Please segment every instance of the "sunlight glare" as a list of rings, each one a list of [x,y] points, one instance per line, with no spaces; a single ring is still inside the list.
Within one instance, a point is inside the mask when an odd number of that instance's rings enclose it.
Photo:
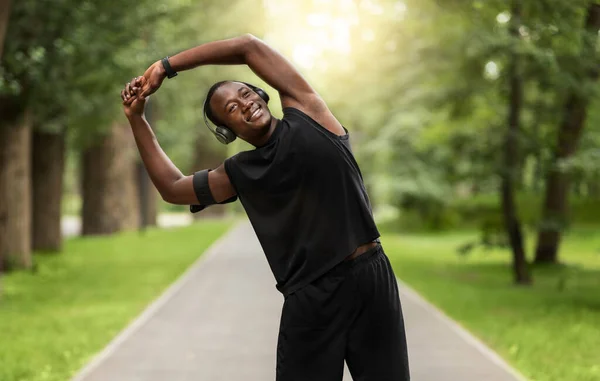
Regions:
[[[329,16],[328,14],[318,13],[312,13],[307,15],[307,21],[310,26],[317,27],[322,27],[326,26],[329,20]]]
[[[395,51],[397,46],[396,41],[392,40],[388,40],[385,44],[385,46],[386,50],[390,52],[394,52]]]
[[[485,71],[484,69],[485,77],[492,80],[498,79],[499,75],[499,69],[497,64],[493,61],[489,61],[485,66]]]
[[[301,44],[294,47],[292,55],[294,61],[299,65],[304,68],[309,69],[313,67],[317,52],[313,46]]]
[[[363,31],[361,36],[363,40],[371,42],[370,41],[376,40],[375,39],[375,34],[372,29],[367,29]]]
[[[383,14],[383,7],[372,0],[361,0],[360,3],[360,7],[369,12],[376,15],[379,15]]]
[[[507,23],[510,19],[510,13],[505,11],[506,12],[499,13],[496,18],[497,22],[501,24],[503,24]]]
[[[332,21],[332,25],[331,29],[332,33],[331,43],[333,44],[334,48],[342,53],[346,54],[350,53],[351,49],[350,38],[350,26],[348,21],[343,18],[337,18]],[[326,48],[326,45],[321,47]]]
[[[314,0],[303,2],[283,2],[279,0],[263,0],[266,7],[270,22],[270,28],[266,32],[273,44],[288,52],[293,62],[304,69],[315,69],[319,70],[324,67],[323,61],[327,61],[327,67],[343,68],[346,63],[351,61],[351,54],[359,54],[361,47],[373,42],[379,38],[379,29],[375,21],[389,10],[395,19],[403,18],[406,8],[405,3],[401,0],[396,0],[390,3],[385,3],[381,0]],[[396,46],[389,43],[387,50],[395,50]],[[291,14],[296,16],[291,18],[282,16]]]
[[[394,17],[397,19],[404,19],[406,11],[407,11],[407,7],[405,3],[401,1],[397,1],[394,6]]]

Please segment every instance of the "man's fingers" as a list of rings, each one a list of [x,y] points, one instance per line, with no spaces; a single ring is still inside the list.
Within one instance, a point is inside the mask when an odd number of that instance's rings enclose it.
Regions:
[[[127,97],[129,98],[132,94],[131,88],[131,84],[129,81],[126,85],[125,89]]]
[[[121,97],[123,101],[123,105],[126,105],[130,103],[129,100],[130,98],[124,88],[121,92]]]
[[[129,83],[130,87],[129,92],[131,96],[135,95],[134,87],[138,86],[137,85],[137,77],[134,77]]]
[[[143,80],[142,82],[143,77],[140,76],[132,78],[130,85],[131,88],[130,91],[131,96],[132,95],[134,95],[136,91],[136,89],[143,86]]]
[[[135,81],[135,87],[141,87],[145,83],[144,78],[143,76],[139,76],[137,77],[136,77],[134,81]]]
[[[129,106],[137,99],[144,99],[146,94],[144,94],[143,88],[146,83],[145,77],[141,76],[135,77],[130,81],[126,84],[124,88],[121,92],[121,98],[124,106]],[[151,89],[148,88],[145,92],[147,93],[151,93]]]
[[[128,105],[130,105],[138,98],[135,96],[131,96],[127,101]]]

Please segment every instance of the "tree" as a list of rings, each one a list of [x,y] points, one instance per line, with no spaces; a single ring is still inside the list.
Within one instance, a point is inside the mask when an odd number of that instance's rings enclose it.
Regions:
[[[137,228],[140,219],[137,183],[137,168],[135,162],[135,149],[129,128],[125,123],[114,122],[111,132],[99,139],[99,143],[89,147],[83,152],[81,177],[83,186],[82,193],[83,202],[82,209],[82,235],[90,235],[112,234],[119,231]]]
[[[8,24],[10,12],[11,0],[0,0],[0,59],[1,59],[3,51],[4,42],[6,31]]]
[[[60,251],[62,244],[61,218],[62,212],[63,173],[65,166],[66,141],[64,132],[60,133],[50,133],[35,129],[32,138],[31,181],[32,185],[32,250]]]
[[[4,266],[28,268],[32,267],[31,250],[30,161],[31,139],[30,135],[32,119],[31,111],[27,111],[26,98],[23,89],[28,87],[29,83],[25,76],[5,72],[0,91],[0,114],[2,118],[0,122],[0,206],[0,238],[0,259]],[[25,25],[14,21],[27,12],[18,2],[11,10],[11,18],[8,29],[5,22],[0,26],[7,32],[4,41],[10,42],[4,46],[1,62],[5,71],[7,65],[14,57],[15,42],[13,38],[14,32]],[[25,44],[32,41],[36,37],[30,28],[23,31],[20,41]],[[2,16],[7,19],[8,12],[4,13],[8,8],[9,3],[3,3]],[[22,63],[27,64],[27,55]]]
[[[507,130],[504,145],[504,167],[502,171],[501,191],[502,209],[505,227],[513,255],[513,267],[516,284],[531,284],[531,278],[526,260],[521,223],[516,213],[515,196],[515,177],[517,173],[520,155],[519,144],[520,121],[523,98],[523,86],[520,71],[520,64],[519,54],[513,51],[509,59],[507,74],[509,89]],[[521,17],[521,0],[512,0],[510,35],[519,43],[519,29]]]
[[[585,25],[582,32],[582,40],[579,61],[575,63],[574,76],[577,80],[572,83],[564,102],[562,120],[558,129],[557,139],[553,152],[554,164],[546,177],[546,187],[543,210],[543,223],[539,230],[535,259],[535,263],[556,263],[558,259],[558,252],[561,236],[561,231],[567,219],[567,211],[570,176],[557,165],[563,160],[571,158],[576,151],[584,128],[594,84],[597,80],[599,75],[599,64],[597,48],[598,38],[598,32],[600,28],[600,4],[590,2],[586,14]]]
[[[3,272],[5,251],[2,247],[4,246],[3,242],[6,242],[8,238],[7,223],[7,204],[0,202],[0,273]],[[6,31],[9,19],[11,0],[0,0],[0,62],[3,55],[3,50]],[[4,144],[7,141],[0,130],[0,163],[7,163],[7,150]],[[0,165],[0,194],[5,194],[9,191],[5,188],[8,186],[8,179],[5,171]]]
[[[31,120],[30,114],[25,114],[12,120],[12,122],[0,127],[0,150],[2,154],[0,158],[0,205],[5,206],[0,221],[0,256],[3,262],[2,268],[28,268],[32,267],[31,248],[31,206],[30,191],[31,187],[30,178]]]
[[[0,253],[10,253],[12,262],[27,267],[31,265],[30,254],[31,240],[37,249],[58,249],[60,245],[60,212],[65,141],[66,134],[92,136],[110,124],[119,110],[119,102],[111,102],[121,85],[106,79],[112,75],[132,76],[135,60],[123,58],[127,50],[139,38],[121,25],[150,24],[162,11],[140,0],[123,12],[115,1],[97,2],[85,1],[75,8],[73,0],[41,1],[21,1],[13,4],[2,62],[2,75],[0,79],[0,131],[3,154],[0,159],[0,204],[7,209],[0,221],[0,235],[10,232],[9,239],[0,239]],[[32,132],[35,138],[33,181],[30,171]],[[32,183],[36,206],[32,214],[30,191]],[[4,180],[13,175],[9,188]],[[35,232],[30,230],[32,216]],[[73,141],[80,141],[81,137],[75,136]],[[116,63],[115,57],[122,59]],[[99,66],[99,62],[109,63]]]

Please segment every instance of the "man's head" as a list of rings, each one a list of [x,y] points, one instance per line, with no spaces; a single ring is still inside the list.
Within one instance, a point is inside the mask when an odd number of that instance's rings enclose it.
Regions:
[[[265,99],[261,98],[260,91],[244,83],[235,81],[223,81],[215,84],[211,87],[207,95],[204,111],[209,119],[216,125],[225,126],[242,139],[251,143],[262,137],[269,132],[272,117],[267,105],[268,95],[263,92]]]

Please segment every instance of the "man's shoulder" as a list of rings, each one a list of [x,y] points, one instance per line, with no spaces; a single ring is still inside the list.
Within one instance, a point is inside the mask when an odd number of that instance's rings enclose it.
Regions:
[[[282,109],[283,113],[283,121],[292,122],[301,122],[308,123],[308,119],[313,119],[305,112],[295,107],[291,107],[289,106]]]
[[[246,159],[252,157],[253,153],[257,150],[248,150],[246,151],[242,151],[229,157],[224,161],[226,167],[228,165],[237,164],[246,161]]]
[[[300,134],[307,134],[329,138],[327,140],[343,140],[348,138],[349,134],[345,126],[340,124],[346,135],[337,135],[328,129],[318,121],[317,121],[315,116],[310,113],[294,107],[287,107],[283,109],[284,115],[284,120],[290,125],[291,129]]]

